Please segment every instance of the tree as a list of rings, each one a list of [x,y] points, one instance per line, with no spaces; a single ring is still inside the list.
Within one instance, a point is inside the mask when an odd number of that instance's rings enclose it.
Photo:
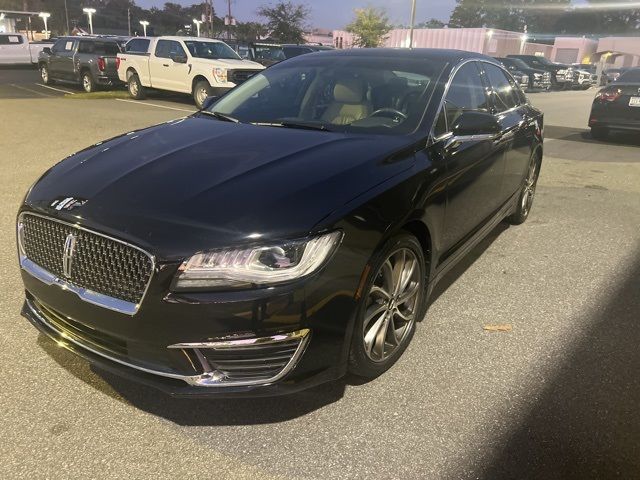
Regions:
[[[440,20],[433,18],[430,19],[430,20],[416,24],[415,27],[418,28],[432,28],[434,29],[441,28],[445,27],[445,23]]]
[[[282,1],[273,6],[268,6],[264,5],[259,8],[257,13],[266,19],[266,26],[270,32],[270,36],[275,40],[284,43],[304,43],[305,24],[310,13],[310,9],[305,5],[294,4],[289,1],[286,2]]]
[[[382,44],[387,34],[392,28],[386,13],[382,10],[371,7],[355,10],[355,20],[346,26],[346,31],[354,34],[356,38],[354,44],[360,47],[377,47]]]
[[[240,42],[248,43],[254,41],[259,40],[267,35],[269,31],[266,26],[258,22],[245,22],[241,23],[238,23],[235,30],[236,39]]]

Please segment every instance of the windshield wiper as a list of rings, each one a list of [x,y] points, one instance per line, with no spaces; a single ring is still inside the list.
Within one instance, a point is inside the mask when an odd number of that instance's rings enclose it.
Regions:
[[[234,117],[215,111],[201,110],[200,113],[207,115],[212,116],[220,120],[230,122],[237,123],[241,123],[240,120],[239,120]]]
[[[283,121],[279,122],[256,122],[252,124],[259,126],[268,126],[288,128],[303,129],[309,130],[332,131],[323,124],[309,123],[289,121]]]

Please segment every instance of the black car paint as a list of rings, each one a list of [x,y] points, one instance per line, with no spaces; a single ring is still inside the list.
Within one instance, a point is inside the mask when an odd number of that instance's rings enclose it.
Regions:
[[[630,106],[630,99],[633,97],[640,97],[640,82],[632,82],[616,81],[601,89],[599,93],[594,99],[588,123],[591,128],[596,128],[611,130],[636,131],[640,131],[640,107]],[[619,96],[613,101],[604,100],[600,98],[600,93],[606,92],[618,92]]]
[[[299,364],[281,383],[254,387],[228,387],[211,391],[120,367],[73,346],[69,348],[111,370],[176,395],[271,395],[292,391],[344,376],[361,286],[373,253],[391,236],[402,229],[415,233],[429,258],[429,291],[448,268],[513,209],[531,155],[542,155],[542,114],[528,104],[494,115],[502,130],[496,138],[468,139],[461,143],[430,135],[451,72],[464,61],[494,62],[489,57],[457,51],[416,49],[412,51],[382,50],[319,53],[313,55],[420,55],[449,61],[427,106],[423,120],[415,132],[405,136],[371,135],[282,129],[225,122],[200,114],[130,133],[97,144],[71,156],[45,173],[29,192],[19,212],[37,212],[110,235],[151,251],[158,263],[151,285],[136,316],[131,317],[80,301],[73,293],[45,285],[22,270],[26,294],[127,344],[131,360],[164,371],[195,375],[194,366],[165,346],[179,342],[199,341],[234,334],[269,335],[305,326],[314,334]],[[196,252],[221,247],[256,244],[255,233],[262,244],[337,229],[344,232],[343,242],[322,270],[298,281],[268,288],[211,292],[176,292],[169,289],[181,261]],[[88,199],[85,205],[70,211],[50,210],[50,201],[64,194]],[[40,329],[54,336],[25,310],[24,314]],[[304,56],[287,62],[303,62]]]

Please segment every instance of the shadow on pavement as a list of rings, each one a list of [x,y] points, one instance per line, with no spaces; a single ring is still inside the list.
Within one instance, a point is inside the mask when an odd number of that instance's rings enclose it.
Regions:
[[[608,141],[597,140],[591,137],[590,129],[584,129],[572,127],[549,125],[545,125],[545,139],[551,139],[605,145],[640,146],[640,138],[636,132],[611,132]]]
[[[640,252],[626,270],[620,272],[620,286],[610,299],[609,303],[583,321],[593,324],[572,351],[568,351],[554,379],[547,385],[530,413],[514,430],[503,446],[499,455],[481,472],[476,473],[473,478],[492,479],[583,479],[640,478]]]

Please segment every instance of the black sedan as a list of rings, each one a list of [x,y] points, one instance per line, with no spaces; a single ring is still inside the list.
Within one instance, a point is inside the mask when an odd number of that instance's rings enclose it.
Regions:
[[[489,57],[459,51],[358,49],[302,55],[265,70],[192,116],[106,140],[69,157],[45,173],[29,190],[17,216],[18,248],[26,298],[22,315],[58,344],[114,372],[176,395],[272,395],[291,392],[352,373],[370,379],[389,369],[405,350],[426,310],[429,295],[442,276],[502,220],[520,225],[530,213],[542,158],[543,115],[532,106],[507,72]]]
[[[599,91],[593,102],[589,120],[592,136],[597,139],[605,140],[611,131],[631,131],[640,132],[640,67],[626,71],[614,82]]]

